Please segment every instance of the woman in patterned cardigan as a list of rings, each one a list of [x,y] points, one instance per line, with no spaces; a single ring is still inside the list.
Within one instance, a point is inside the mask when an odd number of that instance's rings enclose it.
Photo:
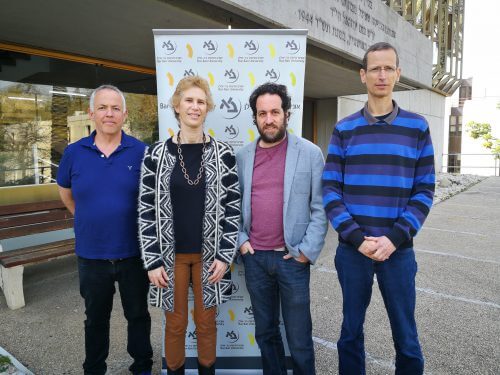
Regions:
[[[185,349],[185,337],[188,320],[188,288],[191,281],[195,298],[194,320],[196,326],[198,353],[199,374],[214,374],[216,354],[216,306],[230,298],[232,286],[229,268],[236,250],[240,209],[240,196],[235,158],[232,148],[224,142],[217,141],[204,133],[203,126],[207,113],[215,107],[207,81],[199,76],[183,78],[178,84],[171,101],[180,129],[177,135],[149,147],[143,160],[139,204],[139,227],[142,256],[150,279],[150,303],[165,310],[166,319],[165,332],[165,352],[168,374],[184,374]]]

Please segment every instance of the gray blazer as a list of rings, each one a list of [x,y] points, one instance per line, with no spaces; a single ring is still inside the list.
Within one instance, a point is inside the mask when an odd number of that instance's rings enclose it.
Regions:
[[[298,257],[300,250],[312,263],[316,261],[323,247],[328,224],[322,201],[322,192],[321,183],[324,160],[322,153],[319,147],[308,141],[288,133],[288,144],[285,164],[283,217],[284,223],[284,237],[287,249],[293,257]],[[258,139],[239,151],[237,155],[238,173],[242,199],[241,210],[242,212],[238,242],[239,246],[249,239],[251,224],[251,191],[255,154]]]

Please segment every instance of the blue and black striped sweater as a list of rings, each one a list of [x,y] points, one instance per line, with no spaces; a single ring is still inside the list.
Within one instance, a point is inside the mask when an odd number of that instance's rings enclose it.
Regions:
[[[364,236],[387,236],[397,248],[413,247],[413,238],[421,227],[431,208],[435,188],[434,154],[428,124],[423,116],[400,109],[394,101],[394,111],[380,121],[369,114],[367,107],[339,121],[334,129],[328,148],[328,155],[323,174],[323,201],[329,221],[339,234],[339,241],[351,244],[357,249],[364,240]]]

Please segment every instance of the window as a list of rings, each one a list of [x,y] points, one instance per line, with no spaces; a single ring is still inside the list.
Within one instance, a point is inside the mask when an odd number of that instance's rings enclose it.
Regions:
[[[55,182],[57,170],[63,151],[67,145],[87,136],[95,129],[87,114],[91,90],[71,87],[40,85],[0,81],[0,186],[38,184]],[[125,93],[129,117],[124,130],[149,144],[157,140],[157,113],[156,96],[150,95]]]
[[[156,78],[152,75],[73,62],[0,50],[0,54],[3,58],[0,62],[0,187],[51,183],[55,182],[58,167],[63,152],[66,146],[90,134],[94,127],[87,114],[90,95],[93,89],[101,84],[108,83],[118,86],[125,94],[129,116],[124,128],[126,132],[150,144],[158,139],[157,101],[156,94]],[[10,61],[8,66],[1,67],[6,58]]]

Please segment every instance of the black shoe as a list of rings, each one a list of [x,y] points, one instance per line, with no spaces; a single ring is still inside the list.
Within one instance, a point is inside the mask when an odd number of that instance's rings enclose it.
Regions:
[[[198,374],[201,375],[215,375],[215,363],[210,366],[211,367],[206,367],[202,365],[198,362]]]
[[[170,375],[184,375],[185,373],[185,367],[183,364],[181,367],[175,370],[171,370],[167,365],[167,374]]]

